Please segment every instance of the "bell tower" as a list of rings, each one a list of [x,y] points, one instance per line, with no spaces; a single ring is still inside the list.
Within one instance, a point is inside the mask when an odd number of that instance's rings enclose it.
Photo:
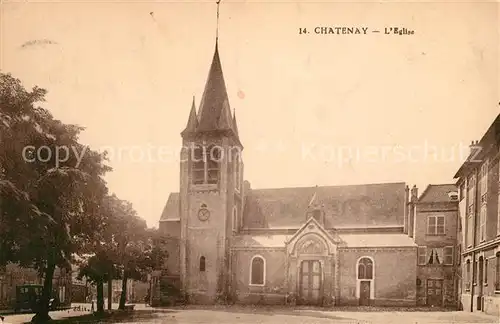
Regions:
[[[180,259],[182,288],[191,303],[214,303],[220,300],[225,300],[230,292],[231,274],[230,246],[232,237],[238,232],[242,209],[242,197],[243,165],[241,161],[242,145],[239,138],[235,115],[231,111],[220,60],[217,40],[205,88],[197,111],[193,97],[193,100],[186,127],[181,133],[183,146],[181,150],[180,177],[180,200],[179,209],[181,232]]]

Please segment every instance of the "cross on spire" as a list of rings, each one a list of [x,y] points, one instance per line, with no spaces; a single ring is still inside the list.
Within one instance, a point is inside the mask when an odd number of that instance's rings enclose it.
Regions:
[[[217,0],[216,5],[217,3],[217,17],[216,34],[216,43],[218,43],[218,38],[219,22],[219,5],[221,1],[222,0]]]

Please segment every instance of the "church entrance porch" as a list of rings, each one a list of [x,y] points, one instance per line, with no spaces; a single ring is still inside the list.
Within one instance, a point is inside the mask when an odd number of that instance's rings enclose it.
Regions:
[[[301,262],[300,277],[299,282],[300,286],[299,293],[299,303],[303,305],[320,305],[322,302],[322,269],[321,264],[319,260],[305,260]]]
[[[332,236],[324,230],[321,224],[314,218],[310,218],[307,222],[290,238],[286,244],[286,268],[285,283],[290,299],[291,304],[326,306],[330,306],[334,300],[335,296],[336,279],[338,278],[335,273],[337,268],[338,259],[335,242]]]

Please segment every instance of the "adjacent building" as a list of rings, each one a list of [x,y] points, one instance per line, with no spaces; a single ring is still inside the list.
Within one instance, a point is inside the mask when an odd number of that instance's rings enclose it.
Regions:
[[[21,267],[16,264],[9,263],[7,266],[0,270],[0,310],[13,310],[16,300],[16,291],[18,286],[29,285],[43,285],[43,279],[35,269]],[[71,297],[72,285],[71,272],[62,269],[56,268],[53,278],[53,297],[58,298],[61,306],[64,307],[71,305]]]
[[[439,185],[428,185],[419,198],[417,188],[413,187],[411,191],[411,198],[409,204],[408,234],[418,246],[417,261],[417,305],[453,307],[458,306],[458,291],[460,276],[457,270],[460,260],[457,236],[459,223],[458,208],[458,193],[455,184],[441,184]]]
[[[463,231],[460,239],[462,243],[462,273],[461,302],[465,311],[481,311],[491,314],[500,315],[500,216],[499,181],[500,165],[499,161],[500,155],[500,114],[479,141],[472,142],[470,155],[457,172],[455,176],[459,190],[459,209]]]
[[[240,138],[235,114],[231,112],[217,44],[205,88],[198,110],[193,101],[187,124],[181,134],[182,140],[180,175],[180,192],[170,194],[160,220],[160,230],[164,236],[162,246],[170,255],[162,268],[151,275],[151,302],[153,306],[167,303],[172,291],[179,291],[189,303],[224,303],[333,305],[390,305],[413,306],[418,305],[453,306],[457,304],[456,249],[458,201],[455,184],[429,186],[419,198],[416,186],[410,190],[404,182],[342,186],[262,189],[252,189],[249,182],[244,180],[244,166],[241,156],[243,145]]]

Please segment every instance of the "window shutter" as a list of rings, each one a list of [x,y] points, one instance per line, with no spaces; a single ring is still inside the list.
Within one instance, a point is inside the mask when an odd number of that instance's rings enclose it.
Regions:
[[[418,264],[421,265],[425,265],[427,260],[426,251],[427,250],[426,247],[418,247]]]

